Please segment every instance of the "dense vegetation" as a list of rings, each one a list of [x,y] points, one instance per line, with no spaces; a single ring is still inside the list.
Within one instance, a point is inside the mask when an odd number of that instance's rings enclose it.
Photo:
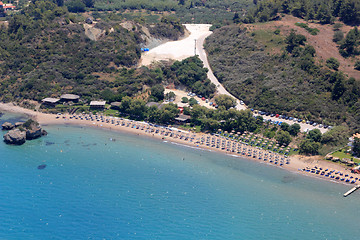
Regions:
[[[245,14],[246,10],[254,6],[252,0],[209,0],[205,1],[199,0],[112,0],[114,1],[97,0],[95,3],[95,9],[100,11],[109,10],[114,10],[119,11],[121,15],[129,17],[133,14],[137,14],[136,10],[140,10],[153,11],[154,13],[161,12],[167,12],[174,15],[181,20],[182,23],[204,23],[223,24],[231,21],[235,13]],[[133,11],[133,13],[129,15],[129,11]]]
[[[191,57],[186,59],[182,61],[176,61],[169,69],[165,69],[166,76],[168,82],[172,82],[176,85],[182,85],[186,86],[188,90],[197,94],[197,95],[201,95],[207,98],[211,98],[213,96],[216,89],[216,86],[207,79],[207,69],[203,67],[203,62],[197,57]]]
[[[303,119],[316,121],[332,125],[347,122],[349,126],[358,129],[360,125],[360,86],[359,82],[352,78],[348,79],[340,71],[332,71],[325,67],[316,65],[314,59],[315,51],[313,47],[307,44],[304,36],[292,32],[284,40],[274,33],[268,40],[276,39],[273,44],[282,43],[286,49],[280,54],[270,55],[266,53],[266,46],[254,40],[256,33],[250,34],[244,29],[238,26],[227,26],[216,30],[207,40],[206,48],[209,54],[210,62],[215,74],[218,78],[233,95],[243,100],[251,107],[269,112],[290,115]],[[336,68],[336,61],[330,60],[328,64]]]
[[[256,7],[242,20],[247,23],[252,22],[257,20],[263,22],[274,20],[279,18],[279,13],[290,14],[295,15],[293,16],[309,20],[317,20],[321,23],[325,24],[332,23],[337,16],[340,20],[347,24],[354,25],[360,25],[360,2],[357,0],[332,0],[328,1],[320,0],[265,0],[254,0]]]
[[[253,132],[260,129],[263,124],[262,119],[258,119],[254,118],[250,110],[242,111],[238,111],[234,109],[226,110],[223,106],[216,110],[203,107],[195,104],[192,109],[186,107],[183,112],[191,116],[191,122],[192,126],[200,126],[201,130],[204,131],[216,132],[220,128],[229,132],[233,130],[243,133],[245,131],[249,131]],[[147,107],[145,101],[137,99],[132,99],[128,97],[124,97],[121,102],[120,112],[123,113],[128,114],[139,120],[147,120],[151,122],[163,124],[175,123],[175,117],[180,113],[176,105],[171,103],[162,105],[159,107],[155,106]]]
[[[95,27],[103,32],[102,36],[96,41],[90,40],[85,33],[82,21],[77,19],[76,15],[69,13],[65,7],[60,7],[50,1],[41,0],[33,2],[19,14],[9,17],[9,26],[0,25],[0,54],[1,58],[0,67],[0,101],[19,101],[23,99],[40,100],[45,97],[55,96],[56,97],[65,92],[78,94],[87,99],[93,98],[118,99],[127,95],[131,96],[142,90],[144,85],[152,86],[159,83],[163,80],[157,70],[150,70],[146,68],[134,69],[126,69],[136,65],[140,57],[141,30],[141,26],[134,26],[132,32],[120,26],[119,22],[109,20],[96,22]],[[184,32],[182,27],[177,21],[165,19],[159,25],[155,24],[152,28],[155,33],[161,35],[165,28],[174,30],[170,31],[174,40]]]

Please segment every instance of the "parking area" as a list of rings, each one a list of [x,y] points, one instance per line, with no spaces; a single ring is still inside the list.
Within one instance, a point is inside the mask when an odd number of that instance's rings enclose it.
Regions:
[[[299,119],[292,117],[287,116],[285,115],[273,114],[266,112],[262,111],[258,111],[251,109],[253,112],[255,116],[262,116],[265,121],[268,121],[274,124],[281,125],[282,123],[286,123],[290,125],[296,123],[300,125],[301,129],[302,132],[306,132],[317,128],[322,132],[320,133],[324,133],[333,127],[329,126],[310,121],[302,120],[304,119]]]

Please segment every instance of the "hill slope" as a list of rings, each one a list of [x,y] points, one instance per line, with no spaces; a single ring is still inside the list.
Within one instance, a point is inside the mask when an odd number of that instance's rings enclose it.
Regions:
[[[354,128],[360,127],[360,104],[359,100],[360,92],[360,84],[353,79],[347,80],[341,73],[328,70],[316,65],[312,55],[314,50],[309,46],[302,46],[297,49],[299,55],[295,57],[284,50],[277,54],[270,54],[270,48],[277,45],[285,47],[285,39],[270,31],[267,37],[267,45],[255,40],[256,33],[252,34],[242,27],[235,25],[219,28],[207,39],[206,48],[214,73],[230,92],[244,101],[251,107],[262,110],[281,114],[281,113],[305,119],[323,122],[327,124],[340,124],[345,121]],[[340,88],[341,94],[336,96]]]
[[[40,100],[45,97],[57,96],[65,92],[79,94],[86,98],[95,97],[99,98],[103,89],[109,88],[117,95],[131,95],[142,89],[145,83],[151,85],[158,82],[156,76],[148,69],[127,70],[127,68],[135,68],[141,55],[140,44],[144,43],[144,34],[142,26],[135,24],[129,29],[123,28],[120,21],[101,21],[92,24],[91,28],[82,21],[77,19],[77,15],[68,14],[66,7],[59,7],[50,0],[39,0],[32,3],[20,13],[10,17],[8,27],[2,25],[0,29],[0,54],[1,58],[0,67],[0,101],[19,101],[23,99]],[[163,21],[148,29],[154,37],[170,37],[175,39],[185,32],[183,27],[175,21]],[[89,29],[97,29],[96,36],[90,36]]]

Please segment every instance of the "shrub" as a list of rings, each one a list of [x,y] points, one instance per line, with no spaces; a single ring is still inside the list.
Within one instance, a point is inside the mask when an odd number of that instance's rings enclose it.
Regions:
[[[343,25],[344,24],[339,23],[335,23],[333,26],[334,31],[338,31]]]
[[[280,33],[280,29],[276,29],[274,32],[274,34],[279,35]]]
[[[315,142],[311,140],[307,139],[308,140],[305,140],[300,143],[300,148],[299,146],[300,153],[308,154],[310,155],[314,155],[318,154],[318,152],[320,147],[320,143],[319,142]]]
[[[340,65],[339,61],[335,58],[332,57],[326,60],[326,66],[337,71]]]
[[[197,104],[197,100],[193,98],[190,98],[189,101],[189,105],[192,106],[196,104]]]
[[[77,13],[78,12],[85,12],[85,7],[86,7],[84,3],[82,1],[78,0],[73,0],[68,2],[67,1],[66,5],[68,9],[69,12]]]
[[[359,60],[357,61],[356,62],[354,66],[355,69],[360,71],[360,61]]]
[[[333,36],[333,42],[336,42],[337,43],[343,40],[344,38],[344,33],[341,31],[336,31]]]

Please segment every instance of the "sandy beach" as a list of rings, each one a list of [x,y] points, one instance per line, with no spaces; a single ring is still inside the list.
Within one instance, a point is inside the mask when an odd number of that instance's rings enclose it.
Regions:
[[[352,174],[350,170],[340,165],[328,161],[322,160],[320,156],[309,157],[297,155],[289,157],[273,152],[256,147],[251,146],[223,136],[190,132],[172,127],[160,126],[145,122],[140,122],[121,118],[98,115],[88,114],[73,115],[65,114],[59,115],[42,113],[23,108],[10,103],[0,103],[0,111],[4,111],[23,114],[27,115],[40,123],[44,128],[48,125],[72,125],[92,127],[110,130],[130,133],[136,135],[148,136],[159,141],[166,141],[204,150],[217,152],[233,156],[242,157],[284,169],[290,171],[340,183],[358,183],[360,175]]]

